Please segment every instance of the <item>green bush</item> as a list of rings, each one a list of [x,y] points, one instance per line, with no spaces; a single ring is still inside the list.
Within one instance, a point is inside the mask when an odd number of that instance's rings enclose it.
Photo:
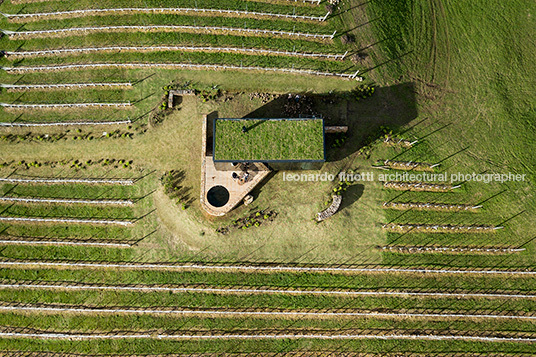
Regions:
[[[364,84],[360,84],[359,86],[355,88],[352,92],[353,97],[357,100],[362,99],[368,98],[368,97],[372,96],[375,91],[375,87]]]

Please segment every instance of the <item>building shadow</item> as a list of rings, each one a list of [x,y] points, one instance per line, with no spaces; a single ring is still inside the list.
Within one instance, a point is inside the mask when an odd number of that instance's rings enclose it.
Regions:
[[[313,96],[302,93],[296,93],[290,94],[291,93],[278,96],[251,112],[242,117],[247,119],[254,118],[296,118],[310,116],[314,115],[315,97]]]
[[[278,96],[243,117],[244,118],[281,118],[322,117],[326,126],[348,126],[348,131],[345,137],[343,146],[333,148],[334,134],[326,134],[326,161],[338,161],[353,154],[378,139],[383,135],[386,128],[396,133],[418,116],[415,85],[411,81],[390,86],[376,87],[374,94],[369,98],[357,100],[350,92],[335,92],[326,94],[295,93]]]
[[[414,84],[410,82],[384,87],[377,87],[374,94],[369,98],[357,100],[353,99],[346,100],[346,108],[345,115],[333,115],[325,120],[326,125],[344,125],[348,126],[347,136],[343,145],[339,148],[332,148],[327,145],[327,161],[337,161],[353,154],[362,148],[374,142],[384,135],[386,131],[392,131],[396,134],[406,125],[416,118],[418,114]],[[326,138],[328,145],[330,138]]]
[[[350,186],[349,186],[345,192],[344,191],[342,202],[339,211],[343,211],[345,208],[349,207],[359,200],[363,194],[365,188],[363,184],[354,184]]]

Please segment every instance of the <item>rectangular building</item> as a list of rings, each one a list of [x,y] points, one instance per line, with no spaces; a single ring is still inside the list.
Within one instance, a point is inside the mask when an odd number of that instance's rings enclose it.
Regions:
[[[217,165],[221,163],[231,163],[260,162],[269,164],[273,169],[281,170],[319,169],[325,161],[325,142],[324,121],[320,118],[263,119],[242,119],[216,118],[213,123],[213,159],[217,169],[227,170],[231,165]]]

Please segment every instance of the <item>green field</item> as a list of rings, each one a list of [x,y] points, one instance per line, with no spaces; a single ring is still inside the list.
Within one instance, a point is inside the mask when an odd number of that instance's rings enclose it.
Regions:
[[[132,120],[131,124],[35,127],[0,127],[0,178],[135,179],[134,185],[100,184],[30,184],[0,182],[0,196],[19,198],[94,200],[133,200],[133,205],[0,202],[0,217],[96,220],[130,220],[133,225],[0,221],[0,333],[18,333],[0,336],[0,355],[49,355],[310,356],[521,356],[534,354],[536,333],[535,182],[536,113],[534,47],[536,4],[525,1],[347,0],[335,8],[325,22],[272,18],[149,14],[76,17],[19,23],[0,18],[0,29],[26,31],[94,26],[170,25],[227,27],[336,35],[331,39],[212,32],[190,29],[173,32],[101,32],[15,40],[3,35],[0,47],[8,52],[68,48],[169,45],[250,48],[321,54],[347,54],[344,60],[197,51],[106,52],[0,60],[1,67],[89,63],[178,63],[253,66],[258,70],[97,69],[17,74],[0,73],[0,84],[132,82],[132,89],[95,89],[0,91],[1,103],[133,102],[133,110],[0,111],[0,122],[43,123]],[[348,125],[348,136],[325,134],[326,160],[321,170],[304,171],[309,174],[371,173],[375,178],[348,184],[339,213],[319,224],[313,219],[329,205],[338,181],[284,181],[284,171],[275,172],[252,193],[255,199],[250,206],[241,205],[223,218],[209,218],[199,205],[202,115],[215,112],[223,118],[283,118],[289,92],[310,98],[311,108],[305,115],[321,114],[326,125]],[[325,16],[327,1],[317,5],[284,0],[228,1],[110,0],[97,2],[82,0],[0,4],[2,13],[39,13],[94,8],[146,7],[200,7],[314,16]],[[258,157],[323,157],[323,145],[301,126],[270,139],[273,131],[264,120],[245,135],[240,132],[243,120],[231,128],[216,128],[216,159],[240,160],[253,152]],[[385,189],[378,176],[406,172],[377,167],[386,160],[435,164],[434,173],[445,173],[455,189],[450,192],[414,192]],[[382,224],[501,227],[490,233],[389,233]],[[371,97],[357,100],[354,90],[360,82],[333,77],[267,72],[261,67],[327,71],[361,76],[375,91]],[[479,206],[475,211],[385,209],[385,202]],[[277,212],[275,219],[247,229],[233,229],[234,222],[262,210]],[[482,182],[451,177],[470,174],[525,174],[525,181]],[[197,95],[184,96],[176,109],[165,108],[169,89],[190,89]],[[63,339],[40,334],[47,333],[116,335],[116,339]],[[236,140],[259,134],[258,146]],[[432,340],[423,336],[455,336],[455,340]],[[196,339],[165,339],[172,334],[192,336]],[[296,151],[279,152],[280,140]],[[269,270],[277,265],[305,270]],[[249,148],[249,154],[229,149],[234,146]],[[154,312],[158,309],[184,311],[174,314]],[[318,134],[319,119],[308,129]],[[216,230],[230,226],[228,235]],[[283,134],[300,138],[281,140]],[[218,129],[233,129],[231,136]],[[124,335],[143,334],[133,340]],[[171,171],[171,185],[164,179]],[[214,311],[238,314],[219,315]]]

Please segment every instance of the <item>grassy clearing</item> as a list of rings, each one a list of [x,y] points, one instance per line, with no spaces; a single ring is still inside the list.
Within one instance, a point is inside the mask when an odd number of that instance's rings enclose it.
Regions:
[[[301,120],[226,120],[220,119],[215,121],[215,149],[214,156],[215,160],[233,160],[240,161],[244,160],[261,161],[284,160],[324,160],[324,145],[323,120],[319,119]],[[246,127],[247,132],[243,133],[242,127]]]
[[[238,258],[262,261],[266,259],[277,261],[314,261],[327,263],[339,261],[356,262],[363,258],[356,251],[371,257],[379,257],[377,252],[365,248],[382,242],[375,240],[381,232],[374,219],[369,219],[371,225],[363,226],[357,236],[370,237],[368,242],[360,242],[356,237],[357,226],[351,222],[352,213],[372,209],[380,199],[379,192],[371,188],[364,191],[363,199],[349,206],[330,222],[324,225],[316,225],[311,220],[321,207],[323,198],[332,190],[331,183],[290,183],[287,187],[294,196],[293,202],[301,202],[301,209],[296,211],[290,200],[292,196],[280,196],[281,173],[268,182],[266,193],[254,208],[275,208],[280,214],[277,221],[261,229],[238,233],[232,237],[223,237],[215,233],[215,229],[235,218],[245,214],[248,210],[243,207],[224,220],[207,225],[194,202],[192,210],[182,211],[167,198],[157,191],[154,196],[155,200],[156,216],[160,221],[162,229],[151,241],[151,249],[145,251],[147,260],[187,259],[198,252],[197,259],[206,260],[234,260]],[[137,165],[169,170],[184,167],[197,167],[200,129],[196,124],[201,113],[219,109],[221,116],[242,117],[252,112],[262,103],[258,100],[251,101],[244,93],[225,103],[196,103],[193,98],[185,98],[182,109],[174,113],[158,128],[134,139],[103,141],[98,147],[87,141],[62,141],[47,146],[47,160],[63,157],[66,151],[83,161],[95,156],[106,157],[122,157],[126,151]],[[11,157],[20,159],[27,155],[34,160],[43,157],[42,145],[17,145],[20,149]],[[197,174],[193,171],[186,174],[183,186],[192,188],[192,197],[199,184]],[[345,162],[332,162],[326,165],[334,173],[349,163]],[[307,229],[315,233],[311,236],[302,236],[302,225],[305,220]],[[331,246],[329,250],[320,249],[318,242]],[[147,144],[151,144],[153,155],[147,155]],[[342,230],[350,223],[354,230]],[[360,191],[354,191],[350,197],[356,197]],[[245,84],[251,77],[243,76]],[[318,197],[318,201],[311,201],[310,197]],[[340,228],[341,234],[332,234]],[[238,85],[229,81],[227,86]],[[342,85],[351,83],[337,81]],[[271,237],[267,246],[267,237]],[[293,232],[288,234],[289,227]]]

